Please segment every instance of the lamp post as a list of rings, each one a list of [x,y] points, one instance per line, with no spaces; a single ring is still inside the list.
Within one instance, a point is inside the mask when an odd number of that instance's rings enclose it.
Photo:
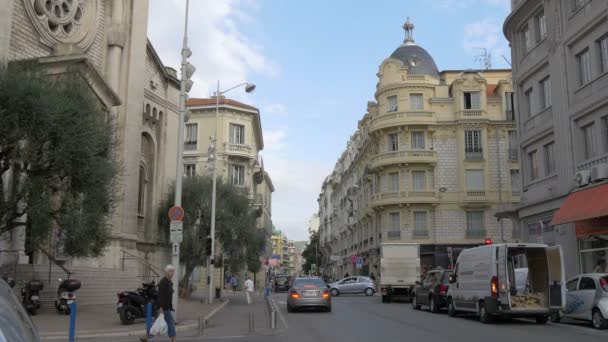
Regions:
[[[181,69],[180,92],[179,117],[178,136],[176,162],[176,183],[174,203],[174,207],[181,207],[182,191],[183,164],[184,126],[186,111],[186,97],[193,84],[191,78],[196,69],[194,66],[189,63],[187,59],[191,56],[192,52],[188,49],[187,36],[188,24],[189,0],[186,0],[185,22],[184,31],[183,46],[181,52]],[[180,274],[179,269],[179,257],[181,238],[181,230],[180,235],[174,239],[172,235],[171,242],[173,243],[172,254],[172,263],[176,268],[174,276],[175,291],[173,293],[173,307],[177,317],[178,298],[179,288],[179,280]]]
[[[214,269],[215,245],[216,196],[217,178],[217,134],[219,122],[219,113],[220,97],[224,94],[232,90],[241,86],[245,86],[245,92],[250,93],[256,89],[255,84],[246,82],[237,85],[224,91],[220,91],[220,82],[218,79],[217,84],[217,89],[215,93],[216,99],[216,108],[215,123],[214,136],[212,140],[213,148],[213,167],[212,190],[211,226],[210,236],[211,238],[211,248],[208,268],[208,288],[207,303],[212,304],[214,300]]]

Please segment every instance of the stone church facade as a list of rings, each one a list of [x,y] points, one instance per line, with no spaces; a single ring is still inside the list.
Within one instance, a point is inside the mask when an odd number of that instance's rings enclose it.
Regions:
[[[90,267],[128,270],[145,277],[151,269],[159,269],[170,260],[170,248],[159,232],[158,221],[158,206],[167,193],[176,173],[176,163],[179,91],[179,83],[175,69],[164,66],[147,37],[148,0],[70,0],[56,1],[34,0],[0,0],[0,59],[5,63],[35,62],[48,74],[76,73],[85,80],[103,108],[117,119],[117,135],[119,146],[115,154],[121,166],[118,202],[111,220],[111,238],[104,255],[98,258],[66,260],[68,267]],[[46,264],[49,258],[41,254],[25,255],[25,231],[17,231],[0,239],[0,264],[19,263]]]

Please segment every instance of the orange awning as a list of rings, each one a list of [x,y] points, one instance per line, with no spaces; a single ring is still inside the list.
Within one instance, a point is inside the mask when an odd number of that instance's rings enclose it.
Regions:
[[[601,185],[569,194],[561,207],[557,212],[550,223],[550,225],[557,225],[595,218],[608,215],[608,184]]]

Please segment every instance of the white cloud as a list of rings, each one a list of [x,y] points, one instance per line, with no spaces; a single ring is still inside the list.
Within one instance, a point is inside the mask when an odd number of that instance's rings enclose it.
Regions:
[[[473,56],[478,56],[483,54],[483,48],[487,49],[492,54],[492,61],[498,64],[504,64],[503,60],[501,56],[505,56],[506,58],[510,58],[510,51],[507,40],[504,37],[502,30],[502,24],[498,19],[486,18],[481,20],[465,25],[464,31],[463,46],[466,52]],[[493,65],[494,68],[498,66]]]
[[[264,106],[262,111],[263,113],[276,114],[284,114],[288,111],[284,104],[276,103],[274,104],[269,104],[265,106]]]
[[[198,0],[190,2],[189,35],[189,46],[193,53],[190,62],[198,68],[193,80],[195,83],[191,95],[195,97],[206,97],[211,95],[216,85],[216,80],[221,79],[223,89],[249,80],[252,73],[276,76],[279,71],[278,66],[265,55],[262,48],[241,32],[240,26],[255,24],[255,11],[260,9],[254,0],[221,0]],[[179,0],[156,0],[150,2],[150,10],[148,32],[151,40],[164,63],[179,69],[181,61],[180,54],[183,38],[183,22],[186,2]],[[242,90],[231,92],[231,97],[238,98],[242,97]]]
[[[285,141],[284,141],[287,136],[287,130],[283,128],[284,129],[270,130],[264,130],[263,134],[264,142],[264,151],[268,152],[277,151],[284,149],[286,145]]]

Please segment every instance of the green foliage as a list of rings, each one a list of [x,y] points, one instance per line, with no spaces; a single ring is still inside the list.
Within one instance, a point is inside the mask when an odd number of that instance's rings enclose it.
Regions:
[[[28,70],[12,67],[0,66],[0,163],[0,175],[11,169],[16,177],[0,179],[0,234],[10,231],[22,224],[19,219],[27,215],[27,249],[32,250],[46,247],[53,234],[64,236],[63,253],[73,256],[99,256],[108,242],[108,219],[113,208],[118,167],[111,153],[115,150],[114,122],[99,106],[99,102],[90,92],[84,80],[75,76],[50,77]],[[5,186],[9,191],[7,195],[1,192]]]
[[[309,242],[302,254],[302,256],[305,260],[303,267],[303,271],[307,274],[310,270],[312,264],[316,264],[318,270],[319,264],[317,263],[321,261],[321,256],[319,248],[319,231],[311,233]]]
[[[255,213],[246,194],[241,190],[225,182],[219,177],[217,181],[216,214],[216,251],[220,250],[230,257],[223,261],[231,272],[239,271],[246,266],[251,270],[257,260],[258,265],[261,251],[261,240],[258,229],[256,229],[256,218]],[[181,284],[188,289],[188,280],[195,267],[206,264],[207,251],[204,240],[210,235],[212,178],[207,176],[184,177],[182,195],[182,201],[185,214],[183,221],[183,241],[180,246],[180,262],[185,265],[185,270]],[[168,197],[160,207],[159,224],[168,240],[169,234],[169,220],[167,216],[168,209],[173,206],[175,191],[173,187]],[[216,256],[214,260],[219,261],[220,257]]]

